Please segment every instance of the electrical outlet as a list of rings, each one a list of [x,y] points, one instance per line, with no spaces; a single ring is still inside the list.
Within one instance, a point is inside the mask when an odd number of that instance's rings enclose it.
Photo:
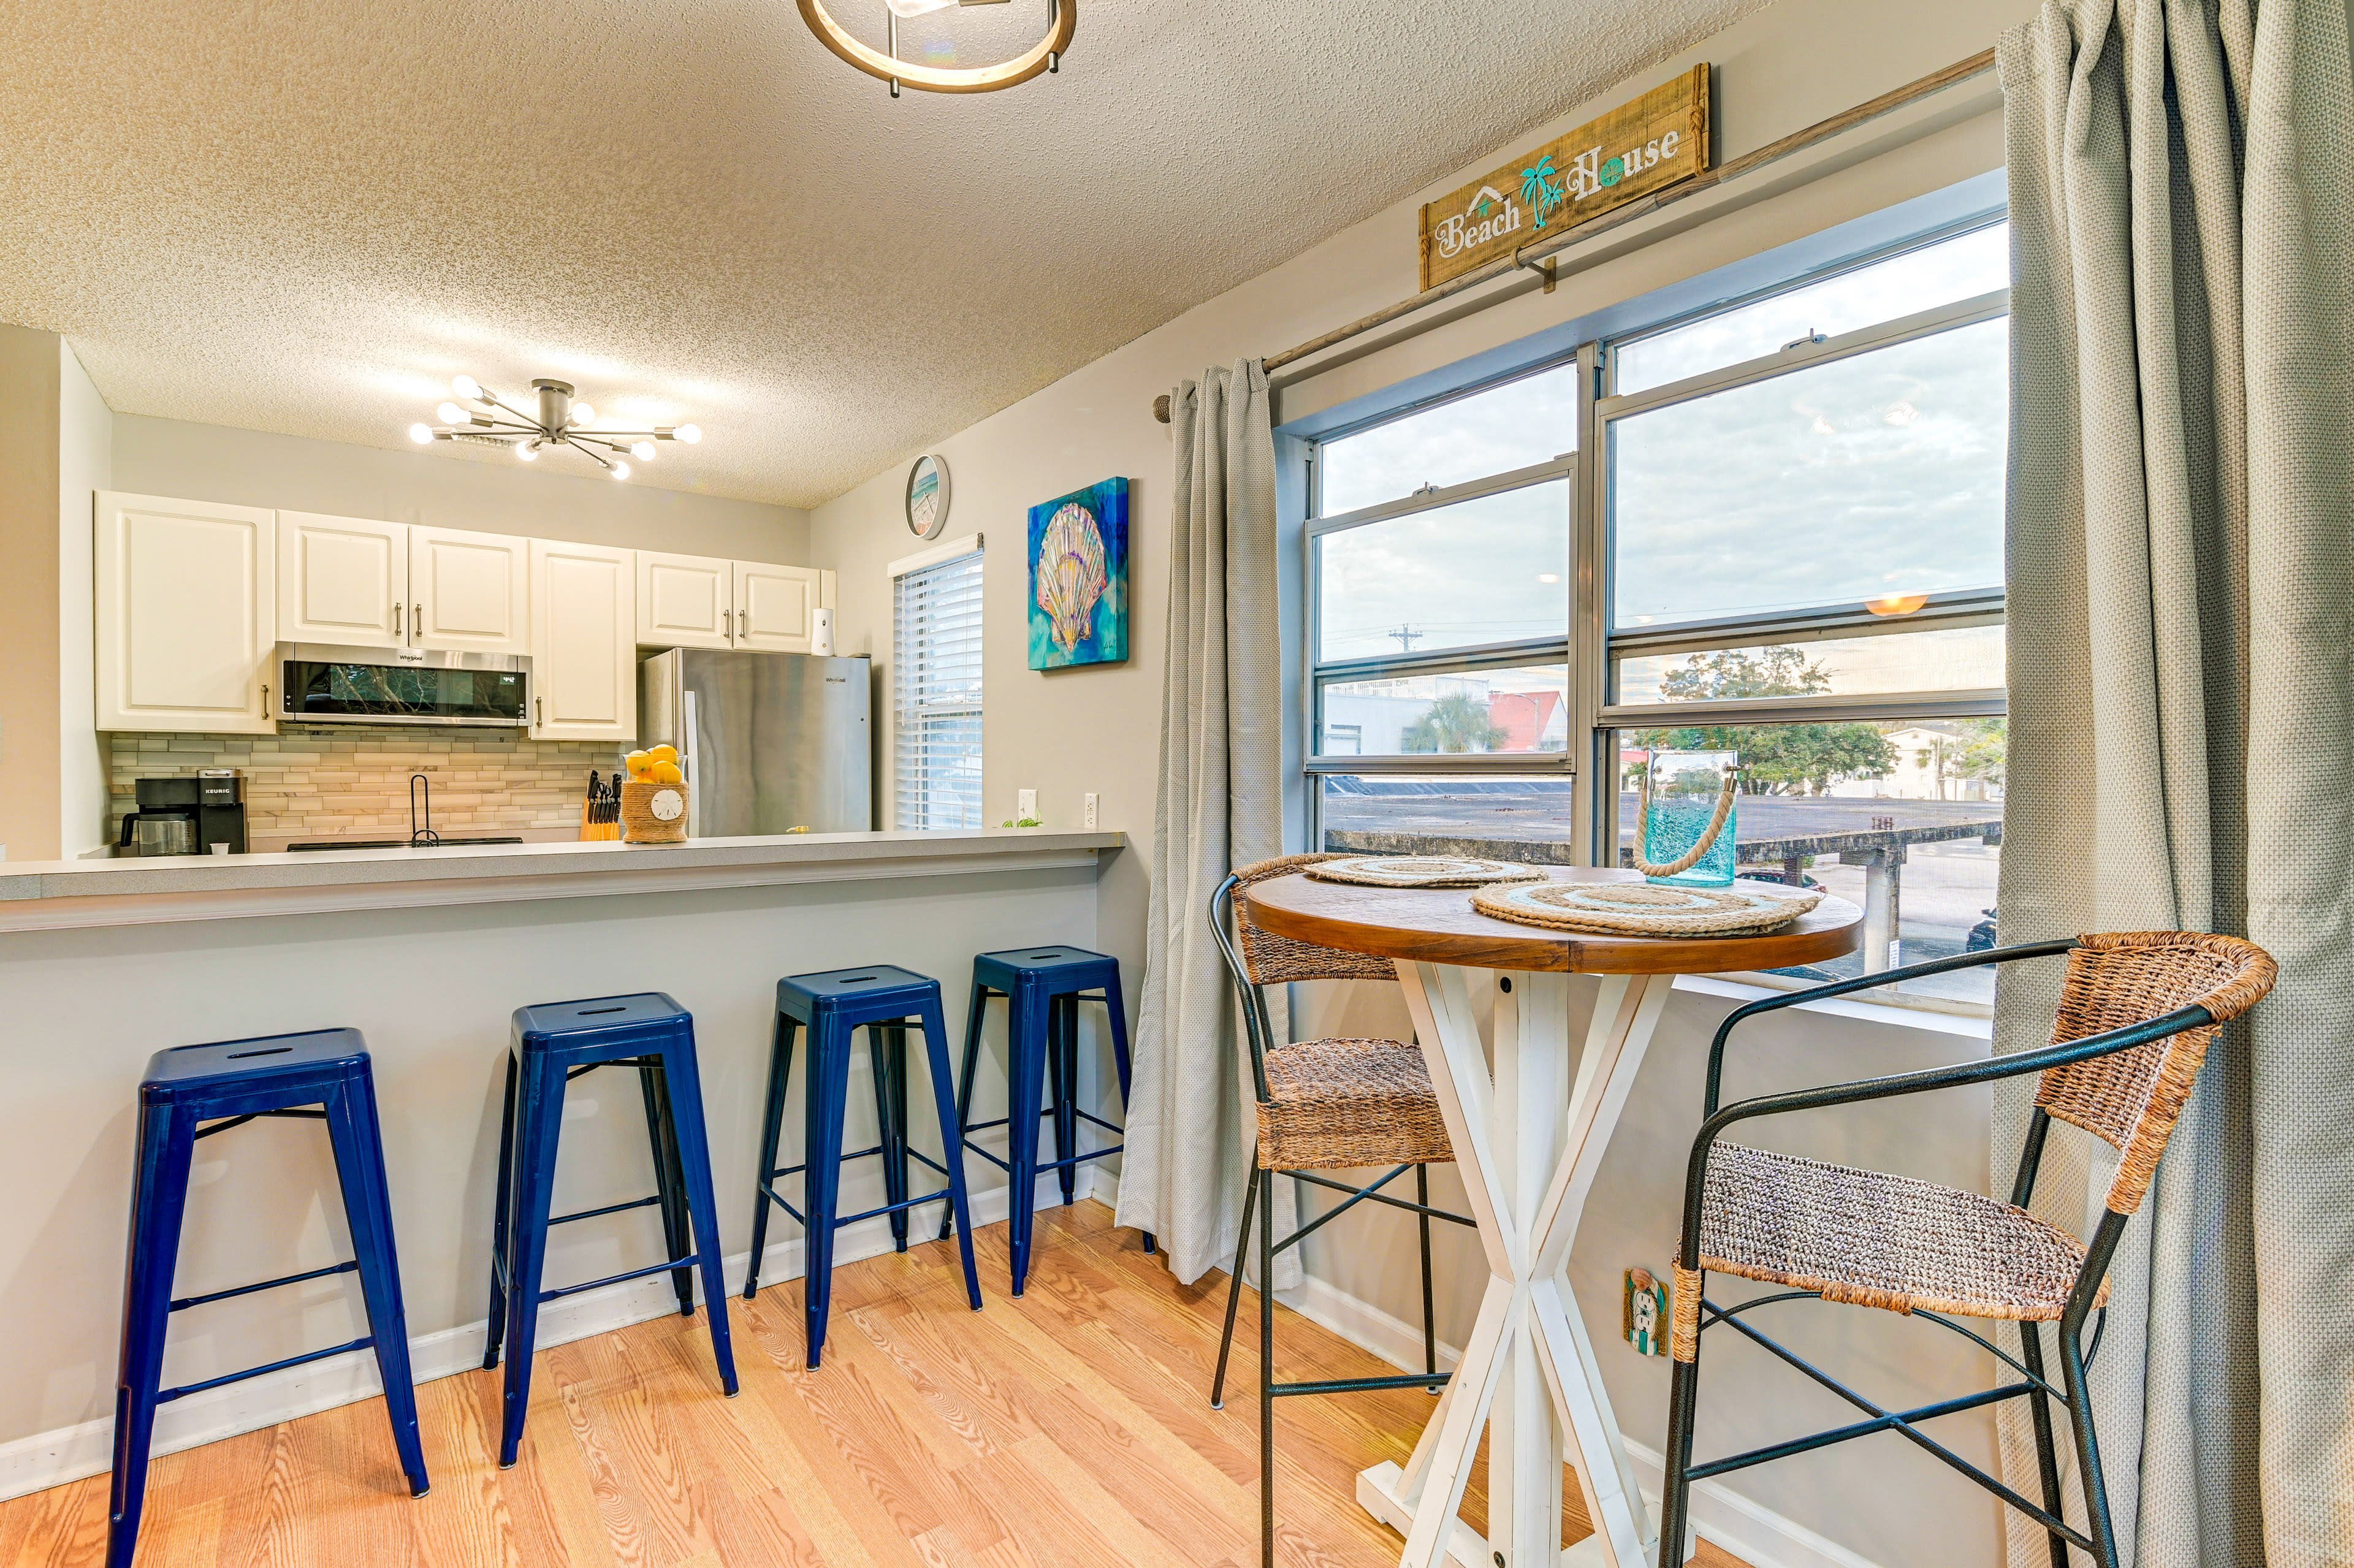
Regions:
[[[1083,827],[1087,830],[1098,829],[1099,795],[1093,791],[1085,793],[1083,800]]]
[[[1017,804],[1016,816],[1020,819],[1034,819],[1037,817],[1037,790],[1034,789],[1017,789]]]

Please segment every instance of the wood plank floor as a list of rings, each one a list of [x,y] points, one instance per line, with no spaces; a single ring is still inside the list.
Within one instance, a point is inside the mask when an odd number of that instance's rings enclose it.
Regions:
[[[949,1243],[841,1267],[825,1367],[803,1366],[798,1282],[731,1301],[742,1394],[720,1398],[701,1319],[663,1319],[542,1353],[521,1463],[504,1473],[494,1465],[500,1374],[474,1372],[424,1384],[419,1402],[432,1491],[408,1499],[376,1400],[345,1407],[156,1460],[138,1560],[143,1568],[640,1565],[654,1568],[1091,1568],[1109,1563],[1249,1568],[1257,1563],[1256,1359],[1245,1336],[1225,1411],[1207,1406],[1225,1276],[1181,1287],[1097,1202],[1044,1213],[1027,1295],[1007,1297],[1004,1225],[979,1233],[986,1310],[966,1309]],[[1279,1402],[1278,1446],[1278,1560],[1298,1568],[1375,1568],[1394,1563],[1400,1542],[1353,1503],[1353,1476],[1379,1459],[1404,1461],[1435,1403],[1417,1390]],[[106,1535],[106,1476],[0,1503],[0,1563],[60,1568],[97,1562]],[[1394,1370],[1286,1309],[1277,1323],[1279,1375],[1288,1379],[1376,1375]],[[1464,1517],[1484,1519],[1483,1473],[1475,1470]],[[1735,1560],[1703,1546],[1701,1564],[1739,1568]]]

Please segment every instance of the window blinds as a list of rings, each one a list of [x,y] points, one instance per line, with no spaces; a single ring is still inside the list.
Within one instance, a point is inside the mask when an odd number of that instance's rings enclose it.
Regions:
[[[895,578],[895,821],[899,829],[929,830],[981,828],[982,621],[982,553],[978,551],[910,571]]]

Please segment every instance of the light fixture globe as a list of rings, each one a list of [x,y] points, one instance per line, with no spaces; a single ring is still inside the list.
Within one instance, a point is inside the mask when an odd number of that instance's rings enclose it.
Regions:
[[[902,16],[914,16],[956,5],[995,4],[1003,0],[939,0],[936,5],[919,0],[885,0],[890,51],[878,51],[845,31],[829,12],[822,0],[797,0],[804,22],[828,49],[860,70],[889,83],[896,98],[902,84],[928,91],[953,93],[982,92],[1005,89],[1056,69],[1076,30],[1076,0],[1047,0],[1048,30],[1040,41],[1012,59],[981,68],[938,68],[896,58],[897,23]]]

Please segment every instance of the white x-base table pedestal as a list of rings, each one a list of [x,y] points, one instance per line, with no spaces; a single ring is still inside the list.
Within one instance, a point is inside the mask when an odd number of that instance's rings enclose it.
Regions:
[[[1659,1562],[1656,1525],[1631,1469],[1583,1319],[1564,1273],[1576,1225],[1677,974],[1759,969],[1820,961],[1853,948],[1861,912],[1832,898],[1777,933],[1723,938],[1601,938],[1513,925],[1475,914],[1463,891],[1375,888],[1318,882],[1296,874],[1262,883],[1249,892],[1255,920],[1282,936],[1394,958],[1481,1239],[1490,1275],[1474,1325],[1447,1387],[1405,1467],[1385,1462],[1359,1475],[1359,1501],[1405,1536],[1400,1568],[1636,1568]],[[1482,1426],[1490,1430],[1489,1535],[1484,1541],[1458,1517]],[[1594,1533],[1562,1550],[1564,1460],[1574,1467]],[[1572,1060],[1569,1019],[1573,973],[1600,977],[1583,1049]],[[1495,974],[1493,1075],[1472,1008],[1470,980],[1480,969]],[[1630,872],[1560,867],[1555,881],[1633,879]]]

